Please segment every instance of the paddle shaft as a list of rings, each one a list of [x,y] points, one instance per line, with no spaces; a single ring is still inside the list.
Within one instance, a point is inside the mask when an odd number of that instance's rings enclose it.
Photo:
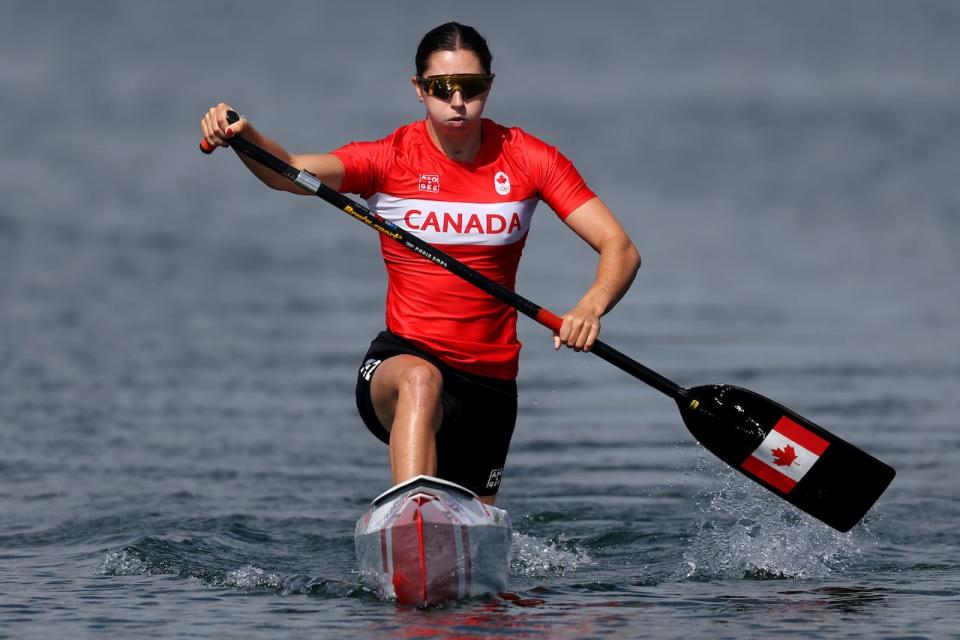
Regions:
[[[315,176],[306,171],[297,169],[255,144],[240,137],[234,137],[227,142],[235,151],[248,157],[268,168],[388,237],[398,242],[555,332],[559,331],[562,324],[562,318],[524,297],[483,275],[416,236],[386,220],[363,205],[324,184]],[[686,398],[686,389],[603,342],[596,340],[591,349],[592,353],[675,400]],[[201,149],[208,153],[212,151],[205,143],[201,143]],[[237,116],[231,111],[227,119]]]

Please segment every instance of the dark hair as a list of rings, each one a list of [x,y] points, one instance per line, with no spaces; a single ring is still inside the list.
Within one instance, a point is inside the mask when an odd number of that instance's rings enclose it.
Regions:
[[[448,22],[437,27],[428,32],[422,39],[417,50],[415,60],[417,75],[422,77],[426,71],[430,56],[437,51],[446,51],[467,50],[473,52],[478,58],[486,74],[490,75],[492,57],[485,39],[472,27],[454,22]]]

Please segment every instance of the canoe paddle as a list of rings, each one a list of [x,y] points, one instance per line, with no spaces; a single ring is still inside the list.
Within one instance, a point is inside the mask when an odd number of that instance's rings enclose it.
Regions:
[[[684,388],[601,341],[595,341],[591,352],[676,401],[683,420],[692,435],[707,449],[726,463],[795,506],[839,531],[848,531],[862,518],[891,482],[895,474],[893,468],[796,413],[754,392],[731,385],[719,384]],[[477,272],[433,246],[323,183],[311,173],[296,169],[260,147],[238,136],[227,141],[233,149],[281,175],[302,188],[475,286],[555,332],[560,330],[562,318]],[[227,115],[230,123],[239,121],[239,116],[231,110]],[[210,154],[215,148],[200,142],[200,150]]]

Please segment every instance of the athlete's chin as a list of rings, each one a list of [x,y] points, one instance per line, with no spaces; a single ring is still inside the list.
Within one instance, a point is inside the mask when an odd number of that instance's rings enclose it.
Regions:
[[[478,124],[478,120],[463,118],[451,118],[442,122],[441,127],[445,132],[451,135],[464,135],[473,130]]]

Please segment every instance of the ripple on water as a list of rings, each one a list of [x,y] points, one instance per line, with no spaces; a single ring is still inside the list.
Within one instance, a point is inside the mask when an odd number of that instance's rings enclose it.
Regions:
[[[265,590],[284,595],[303,594],[330,597],[370,597],[373,593],[359,581],[349,582],[300,574],[286,575],[251,564],[246,564],[235,569],[223,567],[227,562],[214,562],[194,543],[180,544],[148,538],[137,544],[118,550],[108,550],[95,573],[105,576],[176,575],[213,587],[224,587],[250,591]],[[513,532],[510,572],[512,576],[528,578],[562,577],[594,562],[585,549],[561,535],[546,541],[525,534]]]
[[[228,588],[251,592],[264,591],[280,595],[292,595],[297,594],[333,598],[363,597],[372,598],[376,595],[359,582],[353,583],[302,574],[285,575],[267,570],[252,564],[245,565],[233,570],[225,570],[183,567],[179,569],[160,559],[149,560],[142,557],[142,553],[132,548],[108,552],[95,573],[105,576],[135,576],[172,574],[195,581],[207,587]]]

